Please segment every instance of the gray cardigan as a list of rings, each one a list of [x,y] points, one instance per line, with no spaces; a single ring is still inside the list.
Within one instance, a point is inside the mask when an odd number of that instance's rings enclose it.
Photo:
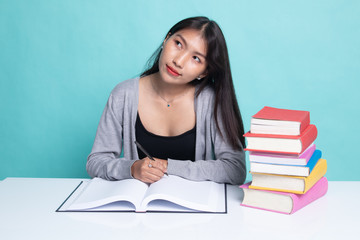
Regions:
[[[110,180],[125,179],[132,178],[131,171],[131,166],[138,158],[137,146],[134,144],[135,138],[135,124],[137,116],[139,88],[139,77],[127,80],[120,83],[115,87],[111,93],[99,123],[92,151],[88,157],[86,168],[88,173],[92,177],[99,177]],[[195,161],[180,160],[168,159],[168,174],[175,175],[195,181],[209,180],[220,183],[241,184],[245,181],[246,175],[245,154],[243,150],[235,150],[228,144],[224,140],[219,133],[216,126],[213,114],[214,98],[214,94],[212,88],[206,87],[195,100],[196,124],[196,140]],[[220,129],[222,127],[221,118],[219,118]],[[123,148],[123,157],[119,157],[122,153]]]

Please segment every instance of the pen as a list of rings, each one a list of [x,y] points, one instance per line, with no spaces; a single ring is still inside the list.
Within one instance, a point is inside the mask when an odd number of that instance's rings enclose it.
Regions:
[[[155,160],[143,147],[139,142],[135,141],[134,142],[137,146],[150,160],[155,161]],[[168,173],[165,172],[164,174],[168,176]]]
[[[143,148],[141,144],[136,141],[135,142],[135,143],[140,150],[150,159],[153,161],[155,161],[155,159]]]

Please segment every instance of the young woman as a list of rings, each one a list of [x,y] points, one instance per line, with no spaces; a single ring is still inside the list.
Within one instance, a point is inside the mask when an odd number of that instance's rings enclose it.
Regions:
[[[122,82],[115,87],[111,93],[99,124],[94,144],[87,162],[87,170],[90,176],[113,180],[135,178],[147,183],[152,183],[157,181],[165,174],[175,175],[195,181],[209,180],[221,183],[242,184],[246,176],[245,155],[243,149],[245,145],[243,124],[235,94],[226,43],[221,30],[217,24],[205,17],[195,17],[182,20],[171,28],[158,50],[154,53],[150,68],[139,77]],[[136,145],[134,141],[138,142],[154,157],[155,161],[148,158]]]

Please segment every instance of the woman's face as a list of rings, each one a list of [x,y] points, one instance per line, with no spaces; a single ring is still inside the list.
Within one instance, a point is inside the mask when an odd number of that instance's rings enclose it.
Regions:
[[[163,81],[173,84],[186,84],[199,77],[203,78],[206,74],[205,72],[207,65],[206,59],[207,49],[207,44],[198,30],[190,29],[184,29],[177,32],[165,40],[163,46],[163,50],[160,56],[159,63],[159,72]]]

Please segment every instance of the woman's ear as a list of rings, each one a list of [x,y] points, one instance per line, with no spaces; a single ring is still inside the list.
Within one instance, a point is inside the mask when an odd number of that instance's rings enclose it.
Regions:
[[[208,73],[206,69],[202,74],[199,75],[199,79],[200,77],[201,79],[207,76]]]
[[[169,32],[163,42],[163,46],[167,40],[168,40],[171,35],[171,32]]]

